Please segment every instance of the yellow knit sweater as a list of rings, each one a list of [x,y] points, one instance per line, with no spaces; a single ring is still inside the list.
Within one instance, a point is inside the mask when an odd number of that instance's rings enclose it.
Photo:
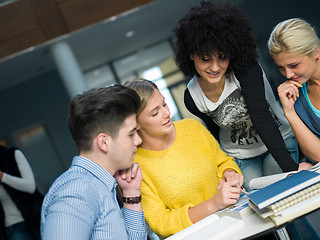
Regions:
[[[229,168],[233,169],[240,173],[240,170],[232,157],[228,157],[220,148],[219,144],[204,126],[196,120],[192,119],[184,119],[174,123],[176,130],[176,139],[171,147],[163,151],[152,151],[139,148],[136,156],[134,160],[139,163],[142,169],[143,178],[142,187],[142,205],[145,215],[146,221],[152,230],[157,234],[163,237],[167,237],[180,231],[192,224],[188,214],[188,209],[210,198],[217,193],[218,182],[222,177],[223,171]]]

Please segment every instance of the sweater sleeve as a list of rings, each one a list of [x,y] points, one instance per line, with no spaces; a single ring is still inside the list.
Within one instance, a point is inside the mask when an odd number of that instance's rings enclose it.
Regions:
[[[17,190],[24,192],[30,193],[34,193],[36,189],[36,185],[33,173],[31,168],[24,154],[19,150],[15,150],[14,154],[21,177],[16,177],[6,173],[4,173],[2,179],[2,183],[6,184],[11,187]]]
[[[206,114],[199,111],[194,102],[188,89],[186,89],[184,93],[184,102],[187,109],[193,114],[203,120],[208,129],[214,137],[216,139],[219,141],[219,129],[220,129],[218,125],[214,123],[214,121],[207,115]]]
[[[240,169],[236,162],[234,161],[233,157],[229,156],[221,149],[219,144],[213,136],[205,129],[203,129],[203,133],[202,134],[207,138],[210,145],[213,153],[212,156],[212,160],[217,167],[217,174],[220,181],[224,173],[223,172],[227,169],[232,169],[240,174],[242,174]]]
[[[172,209],[169,209],[161,199],[158,193],[156,188],[147,176],[149,174],[144,174],[144,179],[142,183],[142,204],[147,222],[152,230],[158,235],[164,238],[168,237],[192,225],[191,221],[188,214],[189,208],[193,207],[194,205],[190,203],[184,205],[184,206]]]
[[[266,101],[263,80],[263,74],[261,68],[256,60],[246,71],[235,73],[236,77],[239,81],[241,86],[241,90],[243,95],[254,127],[271,154],[276,161],[284,172],[296,170],[298,169],[298,164],[295,163],[287,149],[281,134],[275,122],[272,117],[270,112]]]

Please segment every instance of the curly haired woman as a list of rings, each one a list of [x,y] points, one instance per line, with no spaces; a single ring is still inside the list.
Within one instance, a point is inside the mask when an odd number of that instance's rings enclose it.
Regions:
[[[187,108],[190,112],[202,119],[212,134],[220,143],[221,147],[229,156],[233,156],[244,176],[244,187],[249,189],[249,181],[253,178],[276,173],[298,169],[298,146],[292,130],[280,106],[276,101],[271,87],[261,67],[257,61],[256,43],[251,33],[252,29],[249,20],[242,11],[229,4],[219,4],[215,5],[208,2],[201,2],[201,6],[191,8],[187,14],[182,18],[174,31],[176,36],[176,62],[181,71],[186,75],[192,77],[185,91],[184,101]]]

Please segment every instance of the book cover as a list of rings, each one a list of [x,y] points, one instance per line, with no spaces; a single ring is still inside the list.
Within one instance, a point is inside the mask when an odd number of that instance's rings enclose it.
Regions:
[[[259,208],[257,209],[262,209],[290,195],[297,192],[318,182],[320,182],[320,173],[313,172],[306,170],[302,170],[281,180],[270,185],[266,187],[251,193],[248,196],[251,202],[255,204]]]

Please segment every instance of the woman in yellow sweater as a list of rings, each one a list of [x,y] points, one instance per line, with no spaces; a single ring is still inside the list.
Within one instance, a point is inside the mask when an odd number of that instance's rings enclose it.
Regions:
[[[154,83],[147,80],[135,80],[123,84],[135,90],[141,98],[141,105],[137,115],[138,131],[143,141],[138,150],[134,160],[140,164],[143,173],[142,192],[142,205],[147,223],[156,234],[162,237],[167,237],[180,231],[196,222],[225,207],[236,202],[240,195],[240,189],[243,183],[243,176],[233,158],[226,155],[220,148],[218,143],[210,133],[201,123],[194,119],[185,119],[171,123],[170,112],[164,98]]]

